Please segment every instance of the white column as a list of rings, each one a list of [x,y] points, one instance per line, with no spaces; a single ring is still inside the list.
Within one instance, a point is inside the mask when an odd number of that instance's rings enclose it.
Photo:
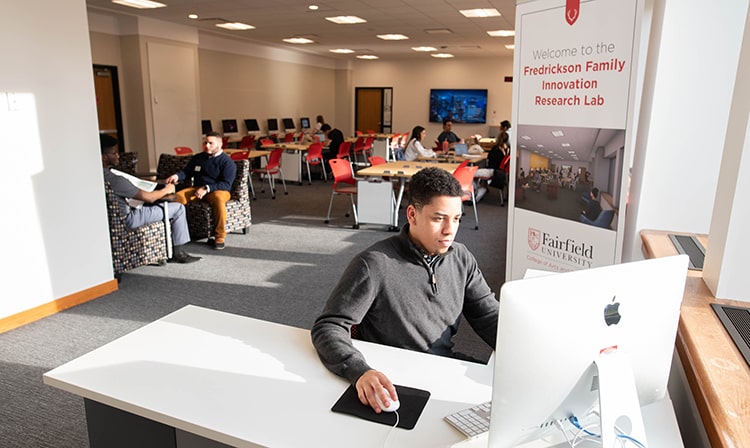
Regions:
[[[703,279],[716,297],[750,301],[750,276],[747,272],[747,251],[750,247],[750,165],[750,76],[750,9],[745,16],[744,36],[742,42],[737,73],[720,170],[709,235],[709,241],[703,271]]]

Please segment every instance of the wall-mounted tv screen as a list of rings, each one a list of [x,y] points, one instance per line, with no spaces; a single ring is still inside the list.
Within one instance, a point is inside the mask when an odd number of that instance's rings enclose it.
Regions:
[[[445,119],[449,119],[456,123],[486,123],[486,117],[488,89],[431,89],[430,94],[430,111],[429,116],[430,122],[441,122]]]
[[[270,119],[267,119],[268,131],[277,131],[279,130],[278,125],[278,120],[274,118]]]
[[[244,121],[248,132],[255,132],[260,131],[259,125],[257,121],[257,119],[245,119]]]
[[[237,120],[235,119],[223,119],[222,121],[223,133],[226,134],[234,134],[238,133],[238,129]]]
[[[309,117],[301,117],[300,120],[301,128],[304,129],[309,129],[310,127],[310,121]]]
[[[205,135],[211,132],[212,132],[212,124],[210,120],[202,120],[201,123],[202,131],[202,135]]]
[[[294,120],[291,118],[283,118],[282,120],[284,129],[287,130],[291,130],[295,129]]]

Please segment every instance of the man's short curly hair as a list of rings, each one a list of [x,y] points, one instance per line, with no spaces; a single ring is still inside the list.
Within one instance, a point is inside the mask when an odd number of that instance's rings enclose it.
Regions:
[[[452,174],[442,169],[433,167],[429,167],[421,170],[412,177],[409,183],[409,198],[410,204],[419,209],[426,205],[430,204],[433,198],[438,196],[461,197],[464,195],[460,184]]]

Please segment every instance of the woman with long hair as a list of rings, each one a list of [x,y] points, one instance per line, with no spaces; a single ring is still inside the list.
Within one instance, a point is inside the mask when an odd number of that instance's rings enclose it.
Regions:
[[[436,157],[437,155],[432,149],[424,147],[421,142],[426,135],[426,129],[420,125],[414,127],[404,152],[405,161],[411,161],[421,157],[427,158],[432,157]]]

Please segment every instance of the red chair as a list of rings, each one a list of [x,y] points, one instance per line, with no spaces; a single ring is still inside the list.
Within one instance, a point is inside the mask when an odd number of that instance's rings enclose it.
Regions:
[[[261,140],[261,147],[274,146],[275,144],[275,143],[272,139],[266,138],[262,139]]]
[[[228,146],[229,141],[229,137],[222,137],[222,148],[227,148]]]
[[[327,175],[324,163],[322,152],[323,148],[323,143],[317,142],[310,145],[308,149],[307,153],[305,157],[305,163],[307,168],[308,180],[309,185],[311,185],[310,165],[320,165],[324,178],[324,182],[327,182]]]
[[[367,129],[366,134],[370,135],[374,135],[377,133],[373,130],[368,130]]]
[[[366,138],[362,136],[359,136],[354,143],[352,150],[354,155],[354,160],[355,164],[357,161],[357,157],[359,154],[363,154],[363,160],[366,160],[366,155],[364,155],[364,151],[365,146]]]
[[[346,159],[347,161],[351,161],[351,155],[350,153],[351,143],[346,141],[340,144],[338,152],[336,156],[337,159]]]
[[[229,154],[231,159],[236,161],[237,160],[243,160],[248,159],[250,151],[248,150],[242,150],[238,151],[233,151]]]
[[[364,133],[363,132],[359,130],[355,130],[355,136],[359,137],[360,136]]]
[[[283,142],[286,143],[293,143],[294,141],[294,133],[286,133],[283,139]]]
[[[284,195],[289,195],[285,185],[284,177],[281,165],[281,160],[283,148],[279,148],[272,150],[268,157],[268,161],[264,168],[253,169],[250,173],[258,173],[267,177],[272,194],[272,199],[276,199],[275,181],[274,176],[278,175],[282,182],[284,190]],[[260,192],[265,192],[264,187]],[[252,199],[256,199],[254,195]]]
[[[357,193],[357,182],[353,175],[351,164],[346,160],[336,158],[328,161],[334,178],[334,183],[329,205],[327,216],[325,222],[327,225],[330,221],[330,215],[334,196],[338,194],[345,194],[350,196],[351,204],[355,223],[351,228],[358,229],[359,227],[356,206],[354,201],[354,197]],[[344,216],[348,217],[349,213]]]
[[[242,137],[242,139],[239,146],[239,149],[254,149],[255,145],[255,139],[256,139],[255,135],[247,135]]]
[[[175,146],[174,151],[176,155],[188,155],[193,153],[193,150],[189,147],[176,147]]]
[[[383,164],[387,163],[386,159],[380,156],[370,156],[368,159],[371,165],[376,165]]]
[[[478,168],[477,166],[461,166],[454,171],[453,175],[461,185],[464,194],[461,199],[463,201],[471,200],[473,206],[475,221],[475,230],[479,230],[478,221],[478,216],[476,208],[476,203],[474,191],[474,176]]]

